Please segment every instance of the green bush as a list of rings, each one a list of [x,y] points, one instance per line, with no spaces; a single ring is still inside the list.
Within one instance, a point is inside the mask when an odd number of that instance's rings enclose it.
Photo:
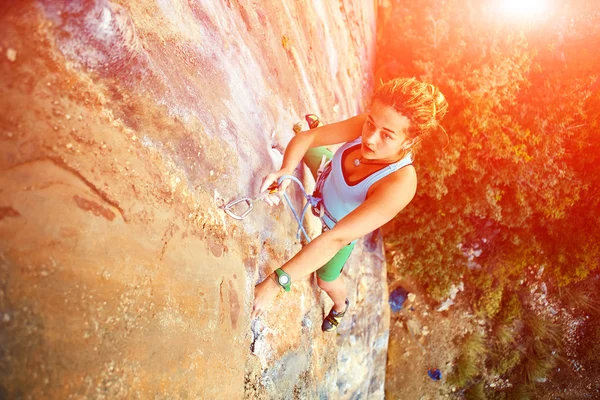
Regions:
[[[465,400],[487,400],[488,398],[485,393],[483,380],[480,382],[472,386],[467,390],[465,392]]]
[[[600,268],[600,241],[589,239],[600,237],[600,152],[597,145],[600,140],[600,92],[597,88],[600,53],[582,48],[581,43],[600,44],[597,27],[600,14],[593,12],[593,2],[578,2],[577,7],[562,9],[559,14],[574,21],[568,31],[551,29],[556,22],[548,19],[544,36],[529,30],[534,26],[516,25],[496,20],[492,23],[475,0],[449,0],[439,4],[424,0],[415,0],[383,8],[378,26],[377,79],[387,80],[397,76],[413,76],[437,85],[448,100],[450,111],[442,122],[444,128],[424,141],[415,160],[419,181],[416,199],[385,228],[386,246],[400,256],[391,261],[392,266],[424,283],[433,299],[442,299],[450,285],[471,274],[465,252],[476,247],[483,253],[469,262],[478,264],[483,272],[494,276],[495,281],[477,306],[483,315],[493,317],[498,311],[502,288],[513,286],[529,265],[546,265],[547,273],[560,287],[579,282]]]
[[[491,375],[504,376],[510,373],[521,362],[522,358],[522,353],[518,350],[512,349],[511,351],[508,347],[504,347],[505,352],[495,354],[495,364],[491,370]]]
[[[457,387],[462,388],[466,386],[474,378],[480,375],[483,363],[487,350],[485,339],[481,333],[474,332],[466,337],[460,348],[459,355],[455,361],[454,367],[448,378],[448,383]]]
[[[523,312],[523,306],[517,292],[513,290],[514,291],[505,291],[505,295],[503,299],[503,303],[500,311],[497,315],[495,321],[496,324],[505,326],[513,324],[514,321],[522,318]]]

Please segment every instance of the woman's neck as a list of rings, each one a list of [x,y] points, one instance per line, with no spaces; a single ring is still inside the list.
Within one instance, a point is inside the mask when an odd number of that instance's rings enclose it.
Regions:
[[[406,157],[410,150],[404,150],[401,156],[387,159],[365,159],[362,155],[354,158],[353,165],[358,166],[362,164],[367,165],[373,165],[392,164],[397,162],[401,160]],[[360,149],[359,152],[360,155]]]

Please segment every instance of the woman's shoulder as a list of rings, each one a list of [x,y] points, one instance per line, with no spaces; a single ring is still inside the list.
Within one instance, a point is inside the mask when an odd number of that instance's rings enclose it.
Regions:
[[[360,135],[359,137],[353,139],[341,144],[339,148],[341,150],[345,150],[357,145],[360,144],[362,139]]]
[[[360,138],[362,131],[362,127],[366,118],[362,113],[356,116],[342,121],[329,124],[301,133],[313,135],[312,147],[334,145],[342,143],[346,143],[354,141]]]
[[[404,165],[403,165],[397,170],[393,172],[390,176],[397,180],[403,181],[417,179],[417,175],[416,170],[411,160]]]
[[[416,192],[417,182],[417,174],[413,164],[408,164],[382,178],[373,184],[369,189],[367,197],[369,197],[374,194],[382,196],[388,196],[399,191],[406,192]]]

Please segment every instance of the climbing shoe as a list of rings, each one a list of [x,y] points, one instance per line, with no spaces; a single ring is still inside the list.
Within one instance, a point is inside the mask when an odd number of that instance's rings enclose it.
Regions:
[[[325,332],[332,332],[336,330],[341,320],[348,308],[349,304],[348,298],[345,301],[346,308],[341,312],[334,311],[333,306],[329,313],[323,321],[322,326],[322,330]]]
[[[309,128],[312,129],[322,126],[323,124],[320,120],[318,116],[314,114],[309,114],[305,115],[305,117],[306,120],[309,125]]]

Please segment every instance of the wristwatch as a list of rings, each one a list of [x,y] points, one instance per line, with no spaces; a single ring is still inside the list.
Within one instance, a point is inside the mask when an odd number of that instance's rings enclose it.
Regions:
[[[275,272],[277,276],[277,283],[284,288],[286,292],[289,292],[291,288],[291,279],[289,275],[284,271],[280,268],[275,270]]]

